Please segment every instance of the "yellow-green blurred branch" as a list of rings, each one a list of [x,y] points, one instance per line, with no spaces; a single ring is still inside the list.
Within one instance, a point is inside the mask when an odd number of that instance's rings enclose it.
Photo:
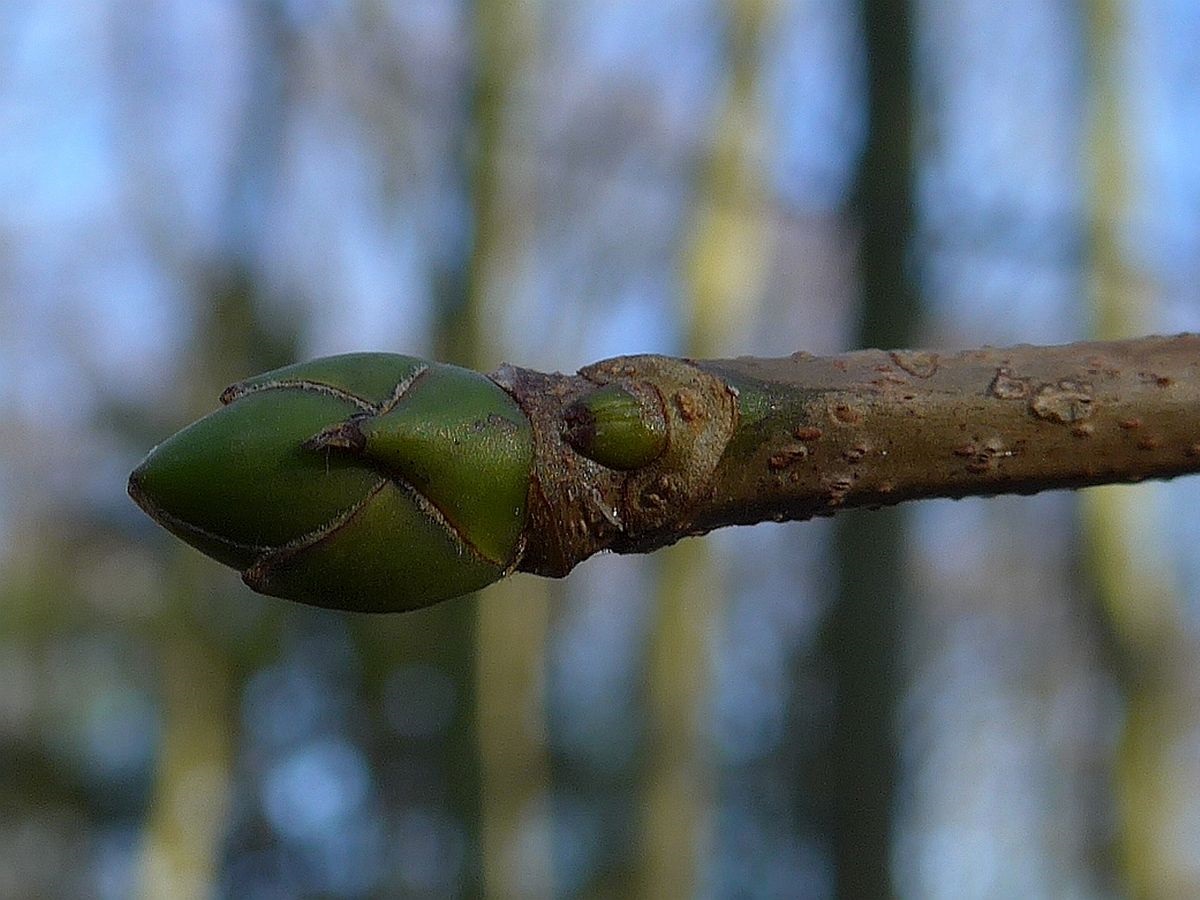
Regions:
[[[1119,876],[1133,897],[1194,896],[1200,889],[1192,854],[1178,851],[1180,821],[1192,814],[1185,804],[1192,801],[1200,769],[1178,750],[1198,726],[1200,647],[1190,635],[1171,579],[1168,555],[1156,537],[1164,527],[1147,492],[1105,488],[1082,497],[1088,564],[1102,612],[1106,617],[1119,655],[1118,670],[1127,707],[1115,774],[1119,826]],[[1092,0],[1088,7],[1092,118],[1088,154],[1090,183],[1091,293],[1093,333],[1104,340],[1125,337],[1153,327],[1152,294],[1148,280],[1126,253],[1122,228],[1128,220],[1133,191],[1131,174],[1137,145],[1127,133],[1128,109],[1122,86],[1121,48],[1129,26],[1124,5],[1112,0]]]
[[[704,850],[709,840],[714,777],[700,726],[709,679],[712,630],[718,627],[724,597],[719,573],[706,545],[673,547],[658,568],[657,616],[647,668],[649,733],[646,754],[642,847],[641,890],[646,897],[693,895]],[[728,79],[705,164],[696,187],[697,196],[684,264],[688,295],[684,317],[688,324],[687,353],[707,357],[724,351],[741,324],[750,320],[761,293],[768,254],[766,221],[754,210],[763,194],[757,156],[763,137],[757,94],[761,39],[774,5],[773,0],[731,0],[726,4]]]
[[[549,768],[545,742],[546,727],[543,674],[545,638],[549,615],[549,588],[543,581],[520,578],[491,586],[476,609],[476,702],[480,759],[482,884],[487,896],[537,898],[551,893],[551,864],[548,837]],[[475,66],[473,183],[474,243],[469,264],[468,291],[464,312],[443,334],[462,359],[472,365],[494,364],[503,351],[501,344],[485,337],[497,329],[487,327],[508,304],[532,253],[536,210],[533,173],[510,162],[527,154],[533,127],[526,119],[532,106],[522,97],[536,59],[538,4],[532,0],[476,0],[474,7]]]

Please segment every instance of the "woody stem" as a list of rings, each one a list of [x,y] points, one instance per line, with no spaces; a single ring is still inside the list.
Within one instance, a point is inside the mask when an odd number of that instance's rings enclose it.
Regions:
[[[913,499],[997,495],[1170,477],[1200,470],[1200,335],[1181,335],[1047,347],[987,348],[957,352],[868,350],[827,357],[799,354],[779,359],[746,358],[689,363],[662,357],[636,357],[605,361],[572,376],[509,377],[507,386],[530,415],[537,437],[536,500],[523,569],[557,576],[597,551],[643,552],[726,525],[811,518],[851,507],[876,507]],[[663,397],[669,414],[670,449],[664,458],[635,472],[614,472],[580,458],[562,439],[562,409],[595,381],[649,382]]]

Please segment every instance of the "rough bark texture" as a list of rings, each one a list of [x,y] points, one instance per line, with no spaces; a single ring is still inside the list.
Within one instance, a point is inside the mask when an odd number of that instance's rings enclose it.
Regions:
[[[986,348],[957,352],[867,350],[825,358],[799,353],[787,358],[692,361],[656,356],[622,357],[597,363],[571,376],[504,367],[492,377],[511,392],[529,416],[535,429],[536,466],[521,570],[561,577],[580,561],[601,550],[644,552],[726,525],[805,519],[853,507],[879,507],[913,499],[996,495],[1168,477],[1200,470],[1200,335],[1181,335],[1047,347]],[[613,383],[657,397],[668,424],[667,450],[655,462],[631,471],[613,471],[574,450],[564,439],[564,410],[599,386]]]

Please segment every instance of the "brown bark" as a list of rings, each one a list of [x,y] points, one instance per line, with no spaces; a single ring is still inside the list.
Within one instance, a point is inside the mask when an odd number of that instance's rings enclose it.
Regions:
[[[958,352],[866,350],[826,358],[800,353],[787,358],[690,361],[655,356],[623,357],[598,363],[573,376],[549,375],[508,367],[493,376],[513,393],[534,422],[537,460],[523,570],[561,577],[578,562],[598,551],[645,552],[726,525],[805,519],[853,507],[880,507],[911,499],[997,495],[1170,477],[1200,470],[1200,334],[1046,347],[985,348]],[[576,452],[563,438],[563,411],[598,385],[613,383],[659,396],[668,424],[667,452],[652,464],[630,471],[613,471]]]

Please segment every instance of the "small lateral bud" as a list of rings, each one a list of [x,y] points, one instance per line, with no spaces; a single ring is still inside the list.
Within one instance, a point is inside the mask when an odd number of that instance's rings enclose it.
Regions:
[[[564,413],[564,438],[577,452],[613,470],[632,470],[648,465],[662,455],[667,445],[667,423],[657,391],[647,386],[642,397],[623,386],[611,384],[600,387],[571,404]]]

